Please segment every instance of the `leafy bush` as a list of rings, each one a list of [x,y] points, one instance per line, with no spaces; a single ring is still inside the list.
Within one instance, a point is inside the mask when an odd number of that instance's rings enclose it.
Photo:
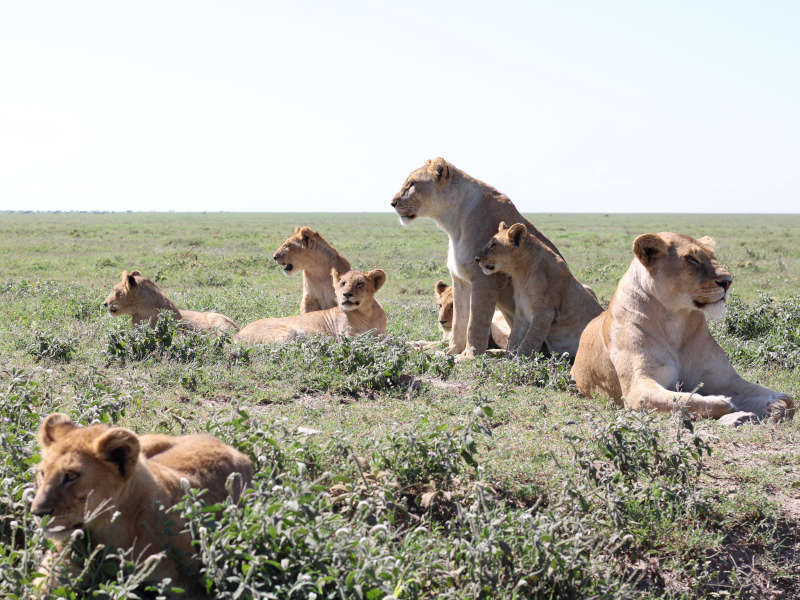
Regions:
[[[166,311],[159,314],[155,327],[151,328],[148,323],[141,323],[131,329],[124,322],[109,333],[107,343],[106,354],[109,358],[123,362],[130,361],[141,361],[153,356],[157,356],[180,362],[192,362],[201,359],[212,359],[221,356],[222,349],[229,339],[224,336],[214,337],[205,332],[182,329],[171,313]]]
[[[570,375],[571,363],[566,355],[548,355],[537,353],[530,357],[521,355],[506,355],[501,358],[485,355],[478,357],[472,366],[476,373],[476,379],[486,380],[515,385],[527,385],[563,391],[576,391]]]
[[[27,345],[27,350],[28,354],[34,357],[37,361],[47,359],[65,362],[69,362],[75,352],[77,341],[73,338],[67,336],[61,337],[51,333],[39,330],[34,332],[33,341]]]
[[[735,297],[731,298],[723,324],[713,326],[721,344],[733,361],[747,366],[770,365],[788,369],[794,368],[800,361],[800,296],[793,296],[780,301],[763,294],[753,305],[746,305]]]
[[[296,339],[277,348],[264,348],[264,358],[280,366],[282,377],[299,377],[299,384],[307,391],[328,391],[333,393],[353,395],[365,391],[380,391],[398,387],[407,376],[430,374],[445,378],[451,373],[455,362],[452,357],[429,354],[413,348],[401,339],[390,336],[377,336],[370,334],[363,334],[354,337],[338,339],[322,336]]]

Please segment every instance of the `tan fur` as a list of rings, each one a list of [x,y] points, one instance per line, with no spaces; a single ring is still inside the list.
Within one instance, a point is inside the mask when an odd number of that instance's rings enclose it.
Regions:
[[[515,313],[507,350],[519,354],[529,355],[543,350],[575,356],[581,333],[588,322],[601,313],[602,309],[593,295],[573,276],[564,260],[535,236],[529,233],[525,225],[519,222],[508,228],[505,223],[501,222],[495,235],[476,257],[476,261],[485,274],[490,275],[496,272],[505,273],[512,278],[516,312]]]
[[[387,279],[385,273],[378,269],[365,273],[358,271],[350,271],[341,275],[333,268],[331,274],[335,287],[338,305],[333,308],[305,313],[298,316],[262,319],[246,325],[234,338],[245,343],[256,344],[287,341],[295,338],[318,334],[336,337],[346,337],[374,330],[380,333],[386,333],[386,315],[379,303],[374,299],[374,295]]]
[[[170,311],[175,318],[191,329],[219,332],[238,331],[236,323],[226,316],[215,312],[201,312],[179,309],[163,292],[157,284],[141,275],[140,271],[123,271],[121,281],[115,285],[104,303],[112,317],[127,314],[132,316],[133,326],[145,321],[152,327],[156,324],[159,312]]]
[[[341,255],[318,233],[305,226],[298,226],[276,251],[272,258],[284,268],[284,272],[288,275],[299,270],[303,271],[303,294],[300,305],[300,313],[322,310],[337,306],[336,296],[330,270],[335,269],[340,273],[345,273],[351,270],[350,263]]]
[[[448,286],[445,282],[440,280],[434,287],[438,310],[438,321],[443,333],[443,340],[449,343],[452,333],[453,305],[453,297],[452,286]],[[505,349],[506,348],[511,328],[500,310],[495,310],[490,327],[490,339],[488,345],[489,348]]]
[[[582,334],[572,373],[581,394],[608,396],[634,409],[642,408],[669,411],[683,403],[692,414],[703,417],[720,417],[736,411],[745,411],[760,417],[772,414],[780,418],[791,418],[794,412],[793,403],[789,396],[746,381],[735,372],[726,355],[710,335],[705,316],[718,317],[723,316],[732,276],[716,261],[711,238],[695,239],[675,233],[643,234],[634,240],[633,249],[635,257],[619,284],[608,309],[591,321]]]
[[[225,485],[229,474],[237,473],[241,476],[233,491],[237,501],[244,486],[249,485],[253,472],[250,458],[207,434],[179,436],[139,435],[127,429],[103,425],[77,426],[64,414],[51,414],[43,421],[38,436],[43,456],[37,471],[37,490],[30,510],[38,517],[50,514],[45,535],[53,539],[59,549],[75,529],[82,528],[94,543],[122,549],[134,548],[134,555],[143,559],[162,550],[167,552],[152,575],[153,581],[169,577],[179,585],[196,586],[197,565],[192,560],[191,539],[176,513],[165,514],[159,507],[170,508],[184,496],[181,479],[185,479],[191,488],[206,489],[203,500],[210,504],[224,501],[228,494]],[[50,573],[52,557],[47,557],[43,566],[47,578],[43,583],[47,586],[54,584],[55,573]],[[71,565],[73,570],[80,571],[81,565]]]
[[[448,352],[460,355],[458,359],[471,358],[486,351],[492,317],[496,308],[500,309],[508,322],[512,324],[515,312],[513,284],[507,286],[507,278],[500,274],[484,275],[475,262],[475,256],[496,232],[500,221],[524,223],[530,232],[559,255],[558,251],[550,241],[520,214],[508,198],[492,187],[471,177],[441,158],[435,158],[411,173],[391,203],[405,225],[419,217],[431,217],[448,234],[449,242],[447,265],[453,281],[454,311],[452,334]]]

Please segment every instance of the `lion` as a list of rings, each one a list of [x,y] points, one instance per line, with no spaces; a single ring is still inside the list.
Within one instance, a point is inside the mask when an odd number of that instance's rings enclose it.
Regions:
[[[340,254],[318,233],[305,226],[298,226],[290,237],[286,239],[272,257],[282,267],[287,276],[298,270],[303,270],[303,294],[300,305],[300,314],[304,313],[336,307],[337,302],[330,270],[335,269],[340,273],[345,273],[351,270],[351,264]]]
[[[452,286],[447,285],[444,281],[440,280],[435,284],[434,290],[437,302],[438,312],[438,321],[443,334],[443,342],[449,342],[452,334],[453,308],[453,297]],[[495,310],[490,326],[490,337],[487,347],[491,349],[505,349],[507,345],[508,339],[511,329],[508,323],[500,310]],[[438,341],[432,344],[438,345]]]
[[[472,358],[486,351],[489,338],[490,325],[495,309],[499,308],[512,327],[515,310],[513,284],[506,286],[506,277],[501,274],[484,275],[473,259],[496,232],[500,221],[524,223],[528,230],[555,253],[561,256],[554,244],[520,214],[510,200],[494,188],[470,176],[439,157],[428,161],[421,167],[411,172],[390,203],[406,226],[419,217],[430,217],[448,234],[449,242],[447,264],[453,283],[454,312],[452,334],[447,353],[457,354],[459,360]]]
[[[163,511],[180,501],[185,493],[183,479],[191,488],[206,489],[201,500],[209,505],[223,502],[228,496],[226,481],[231,474],[239,474],[230,489],[235,502],[254,476],[251,460],[242,453],[207,434],[176,436],[156,434],[139,435],[128,429],[100,424],[84,427],[74,424],[67,415],[57,413],[46,416],[37,434],[42,456],[36,472],[36,491],[30,510],[42,524],[45,536],[52,540],[60,552],[75,530],[84,529],[93,543],[121,549],[133,548],[133,555],[141,560],[160,552],[166,552],[151,575],[153,582],[168,577],[179,584],[195,585],[198,565],[193,558],[191,539],[178,513]],[[38,583],[46,588],[58,583],[59,576],[53,569],[54,555],[47,555],[40,570],[45,577]],[[81,565],[72,564],[70,579],[81,570]]]
[[[772,415],[778,418],[791,418],[794,412],[793,402],[788,395],[746,381],[736,373],[727,356],[710,334],[706,318],[721,318],[724,314],[732,279],[731,274],[717,262],[711,237],[695,239],[681,234],[665,232],[641,234],[633,242],[634,260],[620,281],[608,308],[589,323],[582,334],[572,373],[580,393],[585,396],[597,395],[609,397],[628,407],[670,411],[682,404],[696,417],[722,418],[723,423],[736,424],[749,419]]]
[[[601,313],[602,309],[595,296],[573,276],[564,259],[529,232],[523,223],[516,223],[510,227],[501,222],[495,235],[474,259],[486,276],[499,272],[510,276],[513,283],[515,313],[507,348],[509,352],[526,355],[530,355],[543,349],[560,354],[566,353],[573,358],[576,354],[581,333],[588,322]]]
[[[234,340],[250,344],[260,344],[274,342],[284,342],[295,338],[321,334],[333,337],[347,337],[374,330],[380,333],[386,333],[386,314],[374,296],[387,279],[384,271],[377,269],[364,273],[360,271],[350,271],[341,275],[335,268],[330,272],[336,290],[337,306],[333,308],[310,312],[295,316],[262,319],[249,324],[234,336]]]
[[[166,296],[158,285],[136,270],[131,272],[123,271],[121,281],[115,285],[103,304],[112,316],[128,314],[132,316],[132,322],[134,326],[146,321],[154,328],[160,311],[169,311],[182,325],[192,329],[218,332],[239,331],[236,323],[227,316],[214,312],[200,312],[180,309]]]

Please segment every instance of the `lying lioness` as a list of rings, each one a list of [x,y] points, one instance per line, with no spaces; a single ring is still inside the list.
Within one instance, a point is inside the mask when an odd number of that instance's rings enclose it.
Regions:
[[[589,323],[582,335],[572,374],[582,395],[587,396],[596,394],[613,398],[630,407],[670,411],[682,403],[692,414],[703,417],[723,417],[724,422],[736,422],[742,415],[733,411],[744,411],[758,417],[769,415],[791,418],[795,408],[789,396],[746,381],[735,372],[726,355],[711,336],[705,319],[724,316],[732,276],[716,261],[711,238],[696,239],[675,233],[649,233],[637,237],[633,244],[634,259],[619,284],[608,309]]]
[[[273,256],[274,260],[284,267],[284,272],[288,275],[299,270],[303,271],[303,293],[300,305],[300,314],[335,307],[337,303],[333,282],[331,278],[331,270],[335,269],[340,273],[345,273],[351,270],[350,263],[340,254],[318,233],[304,226],[295,228],[294,233],[284,241]]]
[[[39,519],[47,517],[45,535],[54,541],[59,549],[76,529],[85,529],[93,543],[121,549],[133,548],[133,555],[140,560],[158,552],[167,551],[151,576],[155,582],[169,576],[177,584],[192,587],[197,584],[192,578],[197,575],[190,535],[185,529],[178,513],[165,514],[160,508],[169,508],[182,499],[184,492],[181,481],[185,480],[190,487],[207,489],[201,499],[208,504],[223,502],[227,496],[226,479],[234,472],[241,476],[232,489],[236,499],[254,475],[249,457],[207,434],[179,436],[159,435],[139,435],[127,429],[103,425],[77,426],[65,414],[51,414],[42,421],[38,436],[43,455],[36,474],[37,490],[31,506],[32,513]],[[46,577],[38,583],[46,588],[54,586],[60,577],[53,571],[54,555],[47,555],[40,570]],[[68,565],[73,574],[80,572],[81,565]]]
[[[155,326],[160,311],[169,311],[184,325],[192,329],[220,332],[231,331],[239,331],[236,323],[226,316],[215,312],[201,312],[179,309],[163,292],[158,285],[136,270],[131,272],[123,271],[121,281],[115,285],[103,304],[112,316],[117,316],[127,314],[132,316],[132,322],[134,326],[147,320],[151,327]]]
[[[502,221],[495,235],[475,258],[482,271],[488,275],[499,272],[509,275],[513,282],[515,313],[507,348],[509,352],[528,355],[545,350],[558,353],[567,353],[574,358],[581,333],[588,322],[603,311],[596,299],[572,274],[563,258],[546,245],[537,237],[529,233],[524,223],[517,223],[509,227]]]
[[[331,274],[335,287],[338,306],[329,309],[309,312],[298,316],[261,319],[245,326],[233,339],[247,343],[256,344],[287,341],[297,337],[319,334],[335,337],[347,337],[373,330],[382,333],[386,333],[386,315],[379,303],[374,299],[374,295],[387,279],[384,271],[378,269],[365,273],[358,271],[350,271],[341,275],[336,269],[332,269]]]

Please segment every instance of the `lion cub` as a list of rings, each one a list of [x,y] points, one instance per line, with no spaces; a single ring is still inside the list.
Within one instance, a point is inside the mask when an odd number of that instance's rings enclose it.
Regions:
[[[262,319],[248,324],[233,339],[252,344],[287,341],[295,338],[318,334],[336,337],[346,337],[374,330],[380,333],[386,333],[386,315],[379,303],[374,299],[374,295],[386,281],[386,274],[379,269],[364,273],[360,271],[350,271],[341,275],[336,269],[331,269],[331,276],[335,287],[338,306],[329,309],[314,311],[295,316]]]
[[[235,472],[240,477],[232,489],[235,501],[252,479],[253,470],[250,458],[208,434],[176,436],[154,434],[139,435],[127,429],[105,425],[77,426],[65,414],[50,414],[42,423],[37,437],[43,454],[36,475],[36,492],[30,511],[38,518],[48,517],[44,534],[61,547],[76,529],[83,529],[94,543],[124,549],[133,547],[135,556],[140,560],[158,552],[166,551],[151,577],[155,582],[168,576],[179,584],[185,572],[195,574],[197,565],[191,559],[193,552],[190,535],[186,532],[178,514],[162,511],[180,501],[185,493],[180,480],[186,480],[191,488],[207,489],[202,501],[212,504],[224,501],[228,495],[225,480]],[[40,570],[45,574],[44,586],[52,587],[58,576],[52,572],[53,556],[47,556]],[[70,565],[75,572],[80,572],[81,565]]]
[[[131,272],[123,271],[121,281],[116,284],[103,304],[112,316],[128,314],[132,316],[132,322],[134,326],[144,321],[148,321],[151,327],[155,326],[160,311],[170,311],[176,319],[181,321],[191,329],[204,330],[217,332],[238,331],[238,325],[227,316],[214,312],[200,312],[180,309],[166,296],[158,285],[136,270]]]
[[[273,256],[274,260],[284,267],[284,272],[288,275],[299,270],[303,270],[303,294],[300,305],[300,314],[335,307],[337,302],[330,270],[335,269],[340,273],[345,273],[351,270],[350,263],[341,255],[318,233],[305,226],[298,226],[290,237],[286,239]]]
[[[452,334],[453,308],[453,295],[452,286],[448,286],[445,282],[440,280],[436,284],[434,289],[436,297],[438,310],[438,321],[443,333],[443,341],[449,342]],[[488,348],[493,349],[505,349],[507,344],[511,329],[508,323],[500,310],[495,310],[490,328],[490,336]]]
[[[588,322],[603,311],[595,297],[573,276],[564,260],[537,237],[531,234],[523,223],[517,223],[509,227],[501,221],[498,231],[475,259],[484,273],[488,275],[498,272],[509,274],[513,282],[515,312],[507,349],[511,352],[528,355],[542,350],[543,346],[551,352],[567,353],[574,358],[577,351],[581,333]]]
[[[608,309],[590,322],[582,334],[572,373],[580,393],[585,396],[599,395],[611,398],[628,407],[670,411],[683,404],[692,415],[702,417],[722,417],[722,423],[734,425],[747,418],[773,415],[779,418],[791,418],[794,412],[793,402],[788,395],[746,381],[737,374],[723,351],[710,334],[706,319],[724,316],[732,275],[716,261],[712,238],[695,239],[674,232],[641,234],[633,243],[633,260],[620,281]]]

